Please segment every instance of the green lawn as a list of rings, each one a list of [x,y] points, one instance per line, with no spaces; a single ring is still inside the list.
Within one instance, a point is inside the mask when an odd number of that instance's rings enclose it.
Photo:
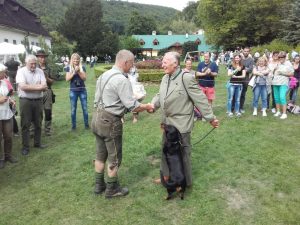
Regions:
[[[227,118],[225,113],[226,97],[225,83],[227,79],[223,69],[217,81],[217,98],[214,104],[214,110],[221,123],[220,127],[213,132],[202,142],[194,146],[192,155],[194,184],[192,190],[187,191],[185,200],[176,199],[165,202],[166,191],[162,187],[154,185],[151,180],[159,175],[160,142],[161,136],[159,113],[153,114],[141,113],[139,123],[131,124],[131,114],[125,116],[123,162],[119,175],[121,183],[129,188],[130,194],[124,198],[107,200],[102,196],[93,195],[94,178],[93,161],[95,149],[95,142],[92,132],[84,129],[81,107],[78,104],[78,128],[76,132],[71,132],[70,106],[67,82],[61,81],[56,83],[54,87],[57,98],[54,108],[53,126],[55,133],[52,137],[42,136],[43,143],[50,145],[46,150],[31,149],[29,156],[25,157],[20,154],[21,137],[14,137],[14,154],[20,159],[18,164],[6,164],[6,168],[0,171],[0,225],[68,225],[116,224],[121,225],[143,224],[150,225],[190,224],[195,225],[243,225],[248,224],[277,225],[300,224],[300,154],[299,133],[300,117],[288,114],[288,119],[283,121],[273,117],[269,112],[267,118],[251,116],[251,107],[252,91],[248,90],[246,114],[239,118]],[[196,142],[212,128],[206,122],[197,121],[192,136],[192,143]],[[90,119],[92,114],[92,105],[95,86],[93,71],[89,70],[89,77],[87,82],[89,99]],[[145,84],[147,92],[146,102],[150,101],[158,89],[158,84]]]

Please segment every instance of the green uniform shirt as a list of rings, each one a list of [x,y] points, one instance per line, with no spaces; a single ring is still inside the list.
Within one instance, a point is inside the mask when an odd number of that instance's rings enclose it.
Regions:
[[[107,111],[115,115],[121,116],[127,112],[127,111],[131,111],[138,107],[141,104],[133,97],[133,93],[130,81],[128,80],[120,69],[115,66],[112,69],[107,71],[99,77],[97,81],[95,94],[94,107],[99,107],[103,108]],[[101,93],[104,86],[103,97],[102,95],[103,102],[101,102]],[[105,86],[104,85],[111,76],[111,78]]]

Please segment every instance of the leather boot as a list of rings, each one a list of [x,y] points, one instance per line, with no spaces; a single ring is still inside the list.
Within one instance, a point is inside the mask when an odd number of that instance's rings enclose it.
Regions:
[[[4,160],[0,160],[0,169],[3,169],[5,166],[5,161]]]
[[[107,183],[107,186],[105,192],[105,196],[106,198],[110,198],[126,196],[129,192],[128,188],[125,187],[123,188],[119,186],[118,182],[110,182],[112,183]]]
[[[106,187],[106,184],[104,180],[104,174],[102,173],[95,173],[95,186],[94,193],[97,194],[101,194],[105,191]]]
[[[52,121],[45,121],[45,135],[47,136],[51,136],[51,125]]]

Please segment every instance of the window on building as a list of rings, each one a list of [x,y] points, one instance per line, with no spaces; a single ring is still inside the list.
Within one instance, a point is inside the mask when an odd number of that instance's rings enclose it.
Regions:
[[[17,44],[17,41],[15,40],[13,40],[13,44]]]
[[[36,42],[36,46],[39,46],[39,44],[40,43]]]
[[[145,45],[145,41],[142,39],[141,38],[139,42],[140,44],[141,45]]]
[[[159,41],[156,39],[154,39],[153,42],[154,45],[159,45]]]
[[[3,39],[5,40],[3,41],[8,43],[8,39]]]
[[[31,45],[34,45],[34,42],[32,40]]]
[[[199,45],[201,44],[201,41],[198,37],[195,42],[198,46]]]

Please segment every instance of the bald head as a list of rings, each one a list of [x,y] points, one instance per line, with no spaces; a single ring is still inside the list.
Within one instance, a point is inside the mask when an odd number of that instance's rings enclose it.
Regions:
[[[133,53],[127,50],[121,50],[117,53],[116,58],[115,65],[122,70],[124,71],[122,72],[128,73],[131,68],[132,67],[133,67],[134,60],[134,56]]]

